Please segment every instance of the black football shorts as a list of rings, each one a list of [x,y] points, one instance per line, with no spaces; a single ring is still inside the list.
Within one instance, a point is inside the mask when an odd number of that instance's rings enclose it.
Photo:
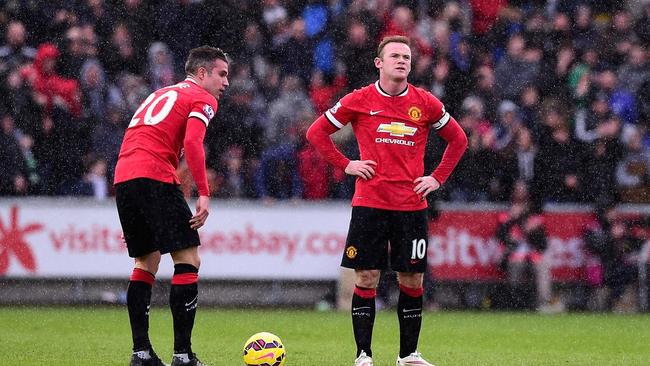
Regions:
[[[144,178],[137,178],[116,185],[116,203],[119,217],[130,257],[139,257],[157,251],[164,254],[191,247],[200,245],[198,231],[191,228],[189,222],[193,215],[179,187],[175,185]]]
[[[383,270],[388,268],[390,257],[390,266],[394,271],[410,273],[422,273],[426,271],[427,265],[428,233],[428,223],[427,210],[411,211],[397,211],[355,206],[352,210],[352,215],[341,266],[354,269],[366,270],[373,269]]]

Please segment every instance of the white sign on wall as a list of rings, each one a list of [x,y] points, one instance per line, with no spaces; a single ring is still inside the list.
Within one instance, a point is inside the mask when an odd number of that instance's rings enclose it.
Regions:
[[[213,202],[206,226],[200,230],[202,244],[200,250],[202,261],[200,272],[201,278],[218,278],[241,279],[245,278],[278,279],[336,279],[339,274],[339,267],[350,217],[350,206],[346,204],[300,205],[285,205],[263,206],[253,203]],[[114,202],[98,204],[83,200],[12,200],[0,202],[0,276],[13,277],[67,278],[72,277],[107,278],[122,278],[130,275],[133,265],[121,240],[121,229]],[[157,277],[171,277],[173,266],[169,256],[164,256]]]

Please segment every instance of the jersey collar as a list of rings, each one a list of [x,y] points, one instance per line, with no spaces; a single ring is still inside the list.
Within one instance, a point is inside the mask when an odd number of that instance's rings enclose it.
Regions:
[[[390,97],[397,97],[406,96],[408,92],[409,88],[408,83],[406,87],[403,91],[396,95],[391,95],[383,90],[380,85],[379,82],[379,80],[378,79],[375,83],[376,90],[383,96]]]
[[[185,81],[189,81],[194,83],[194,84],[198,85],[198,83],[191,77],[186,77]]]

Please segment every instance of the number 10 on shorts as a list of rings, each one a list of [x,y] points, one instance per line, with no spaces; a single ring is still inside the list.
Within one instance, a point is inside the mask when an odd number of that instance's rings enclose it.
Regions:
[[[412,241],[412,254],[411,259],[422,259],[425,257],[426,251],[426,241],[423,239],[415,239],[413,240]]]

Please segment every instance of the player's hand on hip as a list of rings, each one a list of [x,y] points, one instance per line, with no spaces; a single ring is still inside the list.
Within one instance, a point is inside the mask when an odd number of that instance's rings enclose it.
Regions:
[[[375,161],[369,160],[352,160],[345,169],[345,173],[349,175],[357,176],[365,180],[371,179],[375,174],[375,168],[377,164]]]
[[[203,226],[209,214],[209,196],[199,196],[196,205],[196,213],[192,217],[189,222],[192,229],[196,230]]]
[[[432,176],[424,176],[415,179],[414,182],[416,185],[414,191],[416,194],[421,195],[421,200],[425,199],[427,195],[436,190],[441,186],[439,182]]]

